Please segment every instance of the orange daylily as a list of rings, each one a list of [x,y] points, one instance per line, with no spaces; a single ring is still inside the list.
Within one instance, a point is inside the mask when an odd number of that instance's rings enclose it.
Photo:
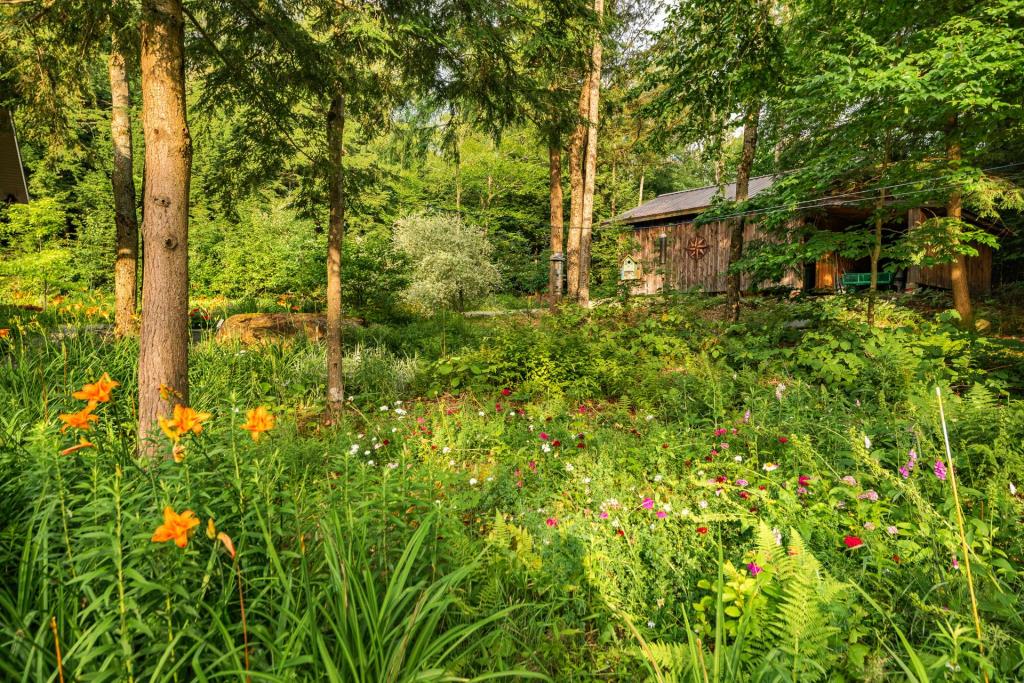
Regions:
[[[229,553],[232,559],[235,559],[236,553],[235,548],[232,539],[226,533],[222,532],[217,534],[217,538],[224,546]]]
[[[247,420],[245,424],[241,425],[241,429],[249,431],[253,440],[258,441],[262,433],[266,432],[274,428],[276,421],[275,416],[267,411],[265,407],[260,406],[256,408],[248,410],[246,414]]]
[[[65,456],[86,448],[94,448],[96,445],[89,441],[84,437],[80,437],[79,443],[65,449],[60,452],[60,455]]]
[[[119,382],[112,380],[106,372],[95,383],[85,384],[82,389],[73,393],[72,396],[77,399],[84,400],[94,403],[104,403],[110,401],[110,394],[114,387],[119,386]]]
[[[0,328],[0,339],[5,339],[10,337],[10,329],[8,328]]]
[[[173,539],[178,548],[185,548],[187,544],[189,531],[201,523],[191,510],[186,510],[179,514],[174,511],[172,507],[168,506],[163,511],[164,521],[155,531],[151,539],[152,542],[165,542]]]
[[[208,519],[206,531],[206,535],[210,540],[214,540],[216,536],[216,528],[213,517]]]
[[[202,423],[211,417],[210,413],[196,411],[189,407],[180,404],[176,404],[173,411],[173,415],[171,419],[160,417],[158,421],[161,428],[172,441],[176,443],[182,435],[192,432],[199,435],[203,428]]]
[[[91,401],[86,407],[76,413],[60,414],[59,417],[65,424],[61,430],[62,433],[66,432],[68,428],[80,429],[87,432],[91,427],[92,422],[98,421],[99,417],[91,413],[97,405]]]

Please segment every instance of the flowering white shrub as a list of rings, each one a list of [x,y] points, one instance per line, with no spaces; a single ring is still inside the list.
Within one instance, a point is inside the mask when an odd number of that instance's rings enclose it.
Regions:
[[[428,214],[416,213],[396,221],[393,239],[396,250],[407,256],[412,264],[410,284],[403,294],[403,298],[414,307],[428,311],[439,309],[462,308],[468,303],[480,298],[492,291],[499,282],[498,270],[490,260],[493,248],[483,230],[464,222],[460,216],[453,214]]]

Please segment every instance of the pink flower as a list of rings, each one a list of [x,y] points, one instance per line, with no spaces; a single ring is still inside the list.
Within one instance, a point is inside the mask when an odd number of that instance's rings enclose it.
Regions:
[[[751,562],[746,566],[750,572],[752,576],[756,576],[763,571],[763,568],[759,566],[756,562]]]
[[[547,518],[546,523],[547,527],[553,527],[557,526],[558,522],[559,521],[555,518]]]
[[[857,495],[858,499],[864,500],[868,500],[872,502],[876,502],[879,498],[879,496],[877,492],[873,490],[869,490]]]
[[[663,510],[659,510],[656,514],[656,515],[659,519],[663,519],[667,516],[667,512]]]
[[[606,511],[602,511],[599,516],[602,519],[606,519],[609,517],[609,513]]]
[[[728,430],[724,428],[719,428],[714,431],[715,436],[720,436],[724,435],[728,433]]]
[[[743,487],[748,485],[748,481],[742,478],[735,481],[735,485]]]
[[[798,478],[798,484],[805,487],[810,485],[811,480],[809,476],[805,475],[800,475]]]
[[[545,441],[549,440],[549,436],[546,432],[542,432],[539,434],[539,438],[544,441]]]
[[[642,502],[642,507],[645,509],[652,509],[654,505],[654,500],[648,497],[645,497]]]
[[[532,460],[528,462],[528,466],[531,471],[535,472],[537,469],[537,463]]]
[[[744,424],[749,423],[749,422],[751,418],[751,412],[749,409],[745,411],[743,418],[743,422]]]
[[[947,469],[943,461],[940,459],[935,462],[934,469],[934,473],[937,478],[941,481],[945,481],[947,476]]]

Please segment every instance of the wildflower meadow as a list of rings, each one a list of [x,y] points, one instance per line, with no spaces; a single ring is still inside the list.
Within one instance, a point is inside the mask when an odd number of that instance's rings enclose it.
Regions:
[[[134,441],[136,343],[81,331],[55,338],[45,321],[23,313],[9,318],[0,346],[0,572],[0,671],[4,680],[142,680],[365,681],[484,680],[618,681],[1017,680],[1022,674],[1024,625],[1021,621],[1024,416],[1018,375],[999,373],[1010,352],[886,303],[884,325],[869,330],[851,314],[853,302],[762,302],[739,327],[716,319],[712,300],[678,296],[521,320],[420,322],[404,330],[373,324],[346,341],[347,409],[327,420],[322,405],[323,348],[303,339],[249,346],[206,339],[193,346],[190,405],[175,403],[150,440],[160,458],[140,457]],[[825,337],[856,346],[839,383],[817,354]],[[814,313],[811,328],[789,332],[782,321]]]

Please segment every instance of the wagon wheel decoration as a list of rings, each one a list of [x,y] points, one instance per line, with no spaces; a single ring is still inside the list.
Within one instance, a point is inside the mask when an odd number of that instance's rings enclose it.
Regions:
[[[686,249],[692,259],[699,261],[705,256],[709,249],[709,246],[705,239],[699,236],[695,236],[689,240]]]

